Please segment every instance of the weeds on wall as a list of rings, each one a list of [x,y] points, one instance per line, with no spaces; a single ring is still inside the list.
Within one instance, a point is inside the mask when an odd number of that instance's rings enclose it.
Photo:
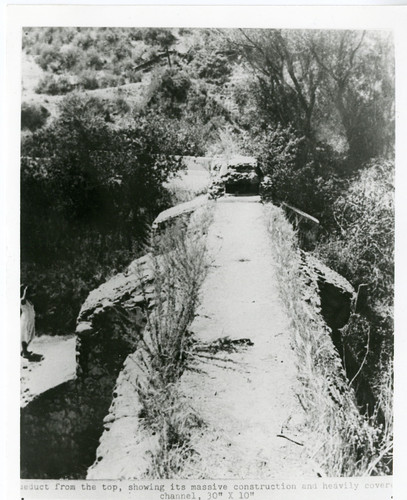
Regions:
[[[208,264],[206,242],[206,236],[212,217],[212,212],[207,206],[193,214],[188,224],[184,221],[178,221],[159,234],[152,236],[151,261],[154,272],[153,288],[148,288],[148,283],[144,282],[142,292],[148,306],[146,312],[147,323],[136,358],[140,374],[137,381],[137,390],[142,409],[139,416],[147,430],[158,436],[158,449],[151,453],[151,465],[145,476],[151,478],[176,478],[181,471],[185,461],[193,458],[193,451],[189,444],[189,437],[193,428],[201,426],[201,422],[178,391],[177,384],[188,363],[188,351],[193,341],[189,329],[199,302],[199,290],[206,275]]]
[[[359,414],[353,391],[344,373],[339,356],[331,340],[329,329],[318,312],[320,304],[316,283],[309,284],[301,273],[295,232],[286,219],[281,209],[269,204],[265,208],[265,214],[276,258],[276,267],[279,278],[280,294],[291,321],[294,348],[296,353],[299,376],[302,386],[302,392],[298,396],[307,416],[307,424],[313,438],[308,444],[309,453],[329,476],[350,476],[381,475],[391,473],[388,457],[392,449],[392,435],[390,430],[373,424],[375,419]]]
[[[375,159],[365,166],[351,181],[348,187],[332,204],[332,212],[338,228],[321,240],[315,250],[317,257],[350,281],[357,288],[360,284],[364,289],[360,296],[356,313],[346,332],[346,341],[355,354],[361,364],[366,353],[367,330],[370,329],[369,350],[363,371],[377,399],[382,399],[384,394],[389,394],[382,382],[393,378],[394,339],[394,251],[395,237],[394,214],[394,161]],[[392,408],[392,393],[382,404],[383,412],[392,415],[386,408]],[[393,425],[389,419],[385,425]]]

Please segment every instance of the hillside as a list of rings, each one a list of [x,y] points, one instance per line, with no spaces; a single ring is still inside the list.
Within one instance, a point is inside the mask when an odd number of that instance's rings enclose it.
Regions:
[[[233,94],[250,78],[234,52],[227,49],[224,36],[205,30],[166,30],[164,40],[153,30],[120,29],[120,36],[108,30],[87,28],[77,29],[60,29],[57,37],[51,28],[42,32],[34,28],[27,30],[23,39],[23,66],[22,99],[23,105],[46,108],[50,121],[58,116],[58,107],[64,96],[73,92],[100,100],[109,113],[109,119],[113,125],[120,127],[128,125],[135,114],[145,113],[152,107],[168,116],[175,113],[193,127],[205,127],[209,136],[201,146],[200,154],[216,152],[217,147],[222,151],[222,146],[217,146],[225,134],[225,125],[239,133],[238,116],[239,107]],[[233,141],[229,137],[230,146],[234,147]]]

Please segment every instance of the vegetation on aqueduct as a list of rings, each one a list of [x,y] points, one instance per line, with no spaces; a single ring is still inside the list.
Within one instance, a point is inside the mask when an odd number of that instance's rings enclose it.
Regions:
[[[394,192],[394,66],[392,36],[382,32],[291,30],[241,30],[97,28],[26,28],[23,34],[24,64],[36,78],[25,71],[23,82],[21,185],[21,235],[22,279],[34,285],[39,331],[56,333],[72,331],[79,308],[87,293],[142,252],[150,222],[160,210],[171,206],[174,195],[166,183],[183,169],[179,156],[249,154],[257,157],[265,176],[262,191],[263,199],[278,204],[285,201],[320,219],[322,230],[312,252],[344,276],[355,286],[367,285],[366,299],[342,333],[357,355],[363,375],[369,379],[384,414],[386,439],[391,433],[392,415]],[[385,455],[380,471],[389,471]],[[376,474],[378,469],[367,466],[365,470]]]

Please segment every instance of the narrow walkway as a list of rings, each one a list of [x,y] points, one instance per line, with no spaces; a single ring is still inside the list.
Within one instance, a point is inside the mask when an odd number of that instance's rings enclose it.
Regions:
[[[304,435],[303,423],[304,415],[296,394],[299,383],[296,378],[295,355],[291,348],[288,321],[279,299],[273,264],[271,247],[263,216],[263,209],[257,197],[218,199],[214,220],[209,235],[210,254],[214,260],[202,290],[202,303],[192,327],[196,337],[203,345],[227,336],[232,340],[249,339],[245,342],[224,344],[230,348],[203,352],[196,367],[202,372],[186,372],[181,381],[183,389],[196,413],[205,422],[200,432],[192,436],[192,447],[199,455],[193,471],[185,471],[186,475],[193,475],[212,479],[219,478],[280,478],[317,475],[305,457],[302,442]]]

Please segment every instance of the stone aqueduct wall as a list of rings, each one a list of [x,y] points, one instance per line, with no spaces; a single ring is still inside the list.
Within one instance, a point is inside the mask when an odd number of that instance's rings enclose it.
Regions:
[[[145,324],[144,308],[148,307],[152,291],[153,274],[149,257],[145,256],[133,261],[123,273],[119,273],[89,294],[79,313],[76,331],[77,336],[76,347],[77,367],[76,378],[45,392],[21,410],[21,478],[85,478],[88,469],[96,459],[96,452],[101,434],[106,427],[104,420],[115,397],[117,380],[127,357],[137,349],[137,344]],[[157,217],[155,227],[158,231],[174,217],[187,217],[208,198],[202,196],[197,203],[186,203]]]
[[[103,419],[108,412],[112,399],[117,378],[128,355],[135,350],[137,339],[144,326],[144,317],[143,310],[146,301],[141,291],[141,278],[145,281],[147,288],[152,276],[148,268],[148,258],[144,257],[133,262],[125,272],[119,274],[91,293],[82,307],[78,320],[77,337],[77,378],[47,391],[21,410],[21,477],[26,478],[59,478],[63,477],[82,478],[86,476],[87,469],[95,461],[95,453],[103,427]]]
[[[21,410],[21,478],[85,478],[89,468],[101,458],[95,456],[101,435],[111,429],[111,422],[104,421],[121,390],[120,385],[126,378],[121,375],[126,359],[136,350],[138,340],[145,323],[144,309],[148,306],[153,276],[147,255],[131,263],[125,272],[118,274],[90,293],[79,314],[77,329],[77,378],[44,393]],[[312,268],[312,274],[317,274],[321,292],[326,297],[322,299],[322,308],[330,318],[340,317],[340,321],[346,323],[355,292],[347,281],[304,253],[304,272]],[[184,210],[177,209],[168,211],[168,217],[188,215],[188,207]],[[157,220],[157,227],[168,222],[168,218],[161,215]]]

